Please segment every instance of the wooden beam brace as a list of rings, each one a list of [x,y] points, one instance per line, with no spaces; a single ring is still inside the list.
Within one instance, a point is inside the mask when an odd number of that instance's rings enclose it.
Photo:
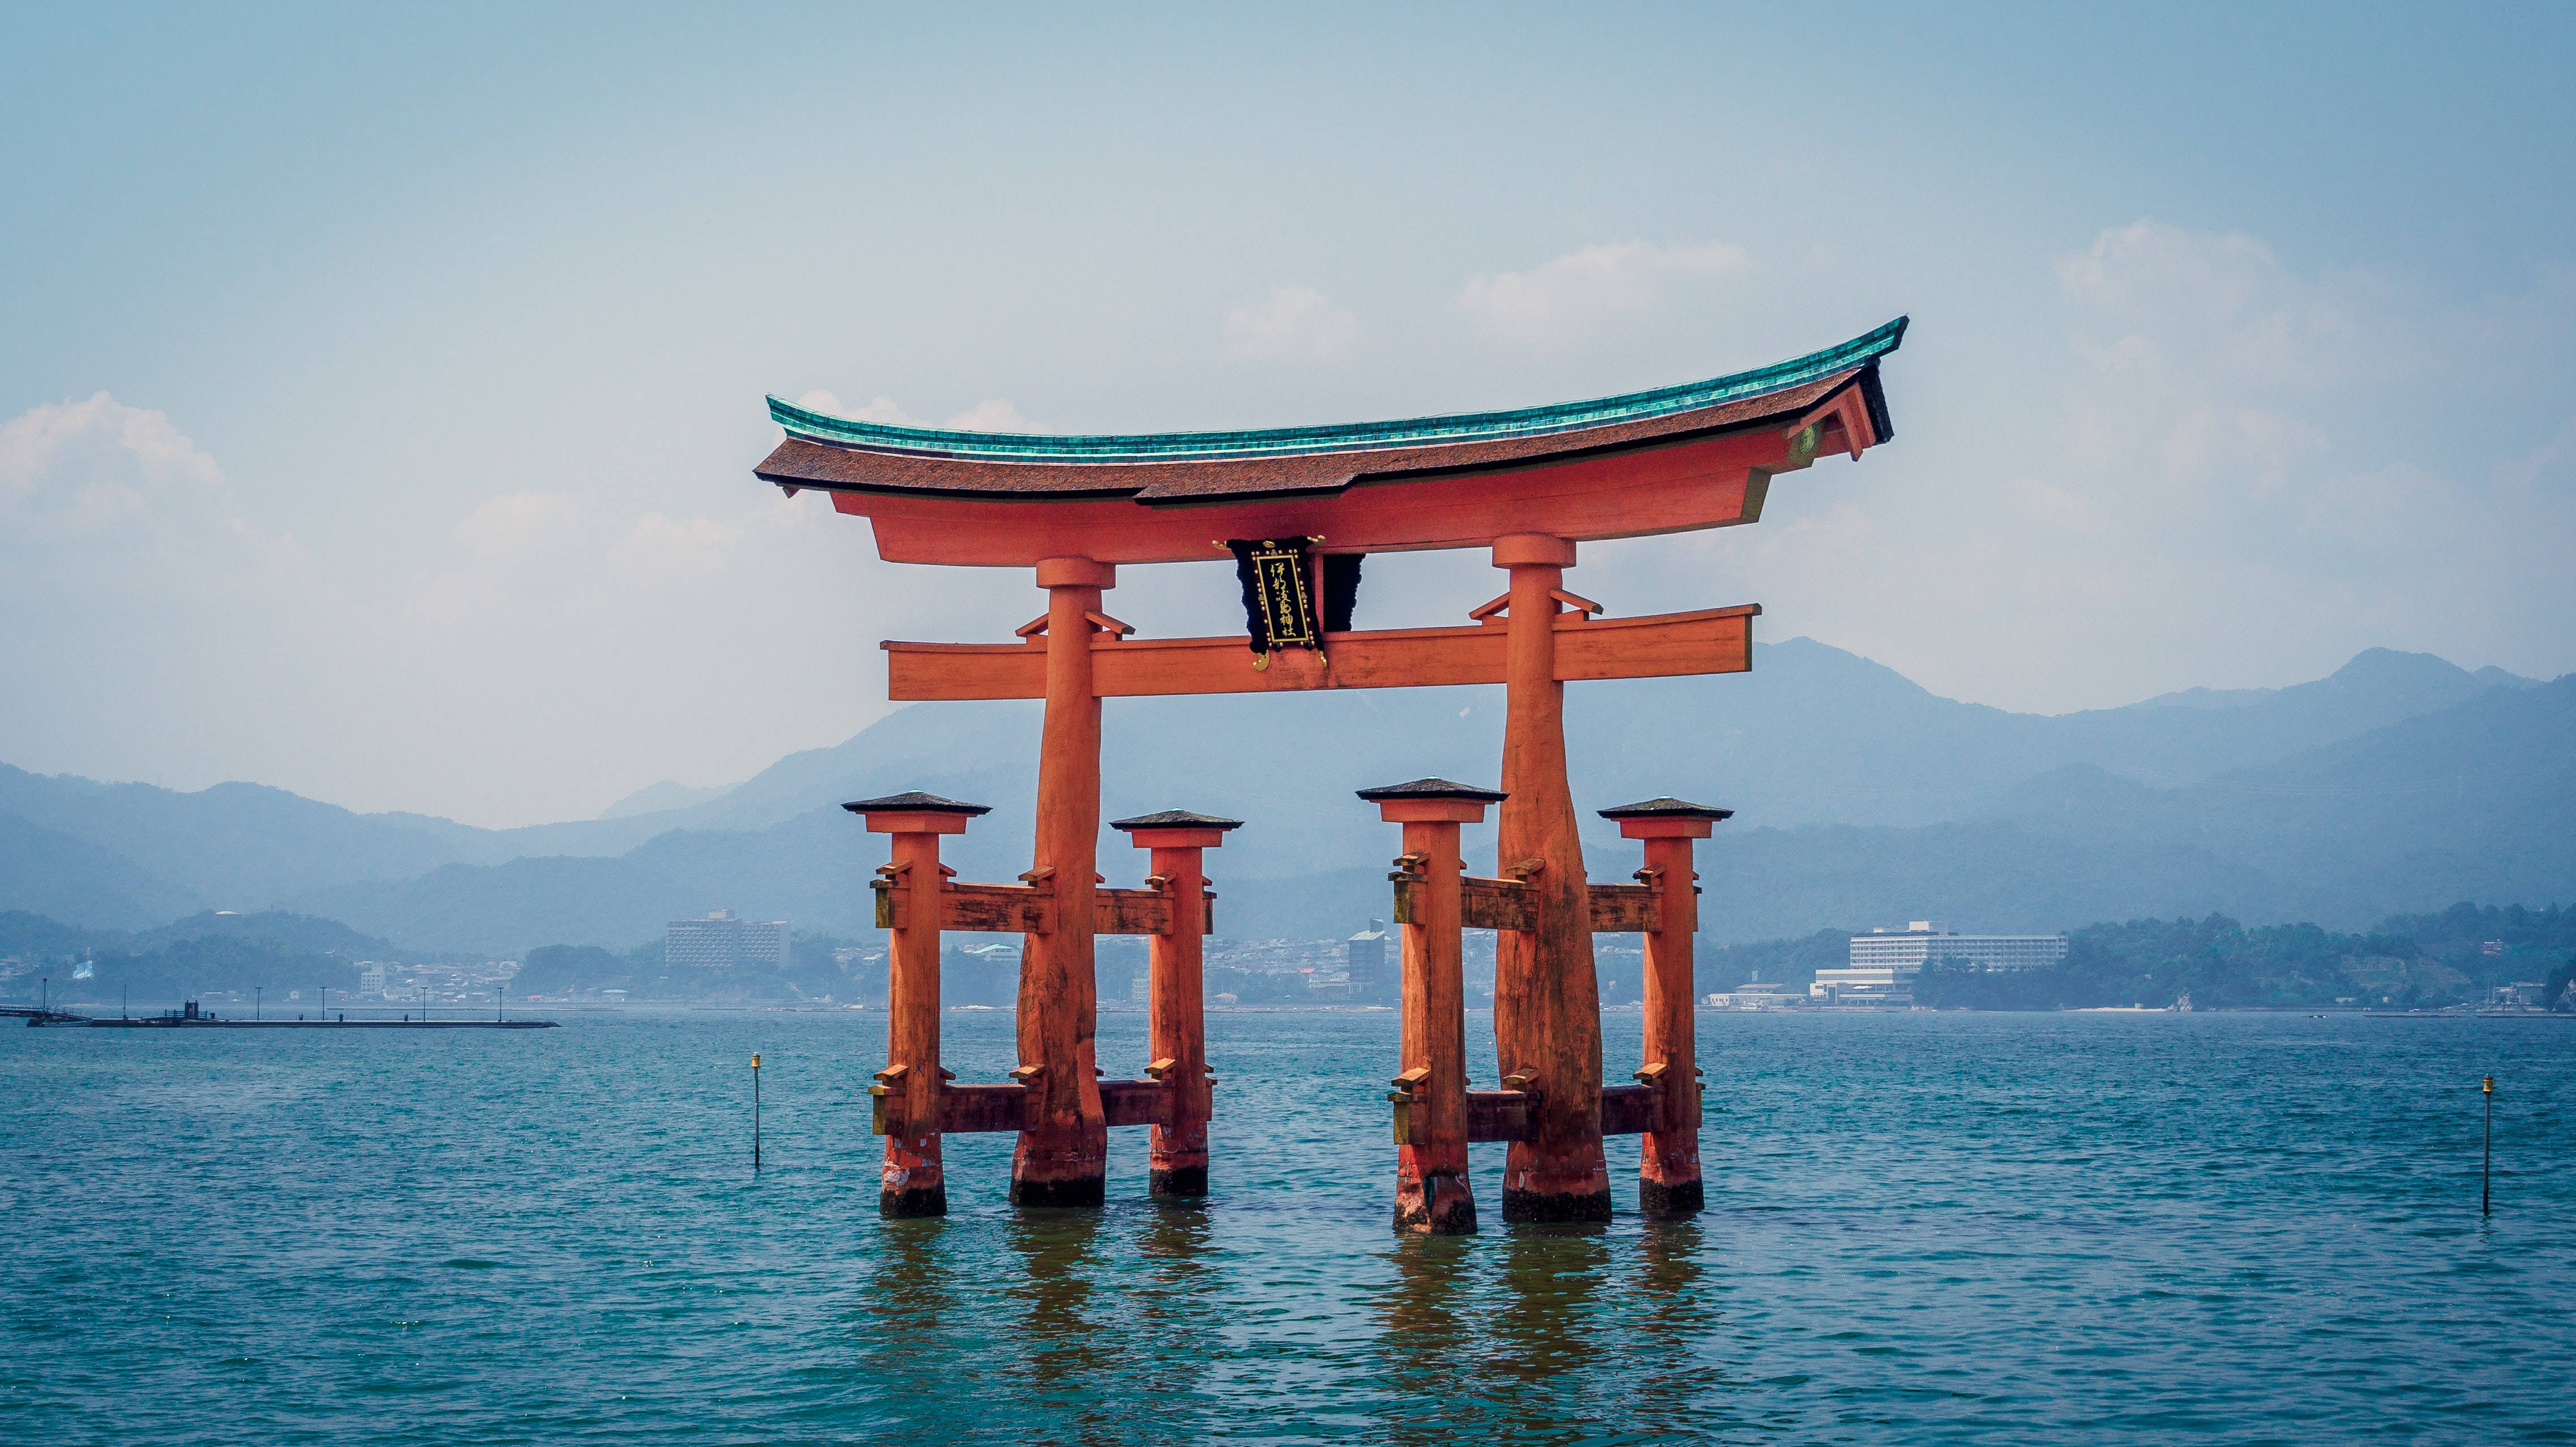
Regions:
[[[1603,1135],[1646,1134],[1664,1129],[1662,1118],[1663,1091],[1653,1086],[1652,1085],[1603,1086],[1601,1093],[1601,1125]]]
[[[1460,923],[1463,928],[1509,930],[1535,929],[1532,889],[1524,880],[1471,877],[1461,879]],[[1589,886],[1590,929],[1597,933],[1644,933],[1661,929],[1661,903],[1653,888],[1645,885],[1594,884]],[[1406,871],[1391,873],[1394,919],[1397,924],[1412,923],[1419,905],[1415,893],[1427,885],[1422,876]]]
[[[1056,925],[1054,895],[1033,885],[997,885],[949,881],[942,888],[940,929],[949,932],[1052,934]],[[1155,936],[1170,933],[1172,916],[1171,898],[1159,890],[1095,889],[1095,934]],[[891,878],[882,876],[870,882],[876,893],[876,926],[885,929],[906,927],[907,900]],[[1215,892],[1207,890],[1204,933],[1212,933]]]
[[[1589,889],[1590,928],[1596,933],[1649,933],[1661,929],[1660,898],[1651,886],[1640,884],[1590,884]]]
[[[944,1134],[1017,1132],[1023,1130],[1030,1092],[1021,1084],[947,1085],[940,1093],[939,1131]],[[1099,1088],[1108,1126],[1169,1125],[1171,1113],[1171,1089],[1164,1082],[1149,1080],[1100,1080]]]
[[[1052,893],[1027,885],[1003,885],[950,882],[943,888],[940,927],[944,931],[1037,934],[1045,935],[1055,933],[1055,901]]]
[[[1533,1098],[1526,1092],[1518,1090],[1469,1091],[1467,1098],[1467,1128],[1469,1142],[1524,1140],[1530,1137],[1533,1131],[1532,1112]]]
[[[1271,667],[1256,670],[1246,637],[1122,640],[1108,633],[1092,635],[1094,693],[1103,698],[1502,683],[1507,628],[1479,626],[1325,633],[1323,650],[1287,649],[1269,655]],[[1556,618],[1555,675],[1559,681],[1744,672],[1750,668],[1751,619],[1761,610],[1749,606],[1630,618],[1592,618],[1569,612]],[[889,697],[897,701],[1044,698],[1045,644],[942,644],[888,641]]]

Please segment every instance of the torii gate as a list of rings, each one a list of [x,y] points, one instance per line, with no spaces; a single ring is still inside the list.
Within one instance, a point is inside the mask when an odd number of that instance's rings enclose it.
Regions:
[[[1048,609],[1006,644],[885,643],[893,700],[1044,699],[1033,868],[1020,889],[973,886],[1029,898],[985,919],[940,911],[944,927],[1026,929],[1020,980],[1012,1200],[1037,1205],[1100,1205],[1111,1115],[1139,1124],[1164,1106],[1105,1107],[1145,1087],[1132,1081],[1104,1094],[1093,1052],[1095,930],[1121,908],[1096,888],[1102,698],[1501,682],[1508,688],[1497,869],[1525,891],[1498,938],[1495,1032],[1504,1064],[1526,1088],[1508,1137],[1504,1220],[1600,1219],[1609,1215],[1598,998],[1590,938],[1599,888],[1588,885],[1566,767],[1561,705],[1566,681],[1739,672],[1749,669],[1751,605],[1619,620],[1563,586],[1581,543],[1758,522],[1771,478],[1836,450],[1854,457],[1893,435],[1878,370],[1907,327],[1903,317],[1841,346],[1751,372],[1588,402],[1384,423],[1223,432],[1051,437],[909,428],[830,416],[769,398],[786,438],[755,471],[787,492],[826,490],[839,512],[868,518],[887,561],[1032,568]],[[1357,575],[1334,561],[1377,552],[1486,547],[1510,586],[1457,627],[1357,631],[1311,601]],[[1102,610],[1119,565],[1211,560],[1235,544],[1248,604],[1282,608],[1266,625],[1272,649],[1247,658],[1247,635],[1145,640]],[[943,1087],[934,1052],[905,1088],[922,1106],[903,1152],[889,1130],[887,1210],[929,1209],[902,1187],[926,1138],[934,1166]],[[918,835],[953,831],[901,797],[851,807]],[[1686,1192],[1650,1191],[1678,1210],[1697,1207],[1695,1154]],[[1181,930],[1169,909],[1138,934]],[[1696,1117],[1696,1086],[1668,1100]]]

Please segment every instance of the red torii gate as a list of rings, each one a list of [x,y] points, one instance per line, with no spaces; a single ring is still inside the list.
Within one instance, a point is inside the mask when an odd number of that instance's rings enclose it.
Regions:
[[[1892,436],[1878,363],[1901,341],[1903,318],[1838,347],[1753,372],[1569,405],[1336,427],[1074,437],[922,430],[828,416],[770,398],[771,413],[789,435],[755,471],[787,492],[829,491],[836,510],[870,520],[887,561],[1032,568],[1048,610],[1006,644],[885,643],[895,701],[1042,698],[1045,701],[1033,868],[1014,886],[930,885],[919,845],[975,808],[916,795],[850,805],[897,838],[913,931],[929,920],[930,1010],[936,1012],[936,928],[1004,929],[1023,933],[1015,1088],[950,1086],[936,1065],[934,1015],[926,1060],[890,1059],[879,1100],[889,1100],[886,1210],[934,1210],[919,1173],[940,1129],[1016,1128],[1012,1199],[1025,1205],[1097,1205],[1103,1200],[1106,1127],[1172,1119],[1181,1083],[1102,1082],[1094,1056],[1094,937],[1104,927],[1152,935],[1167,947],[1199,907],[1174,908],[1169,879],[1157,891],[1099,891],[1097,860],[1101,699],[1109,697],[1503,683],[1507,704],[1497,878],[1463,882],[1476,898],[1496,901],[1464,923],[1499,927],[1495,1027],[1511,1097],[1477,1138],[1508,1139],[1505,1220],[1598,1219],[1609,1214],[1604,1125],[1656,1134],[1696,1125],[1686,1010],[1649,1110],[1630,1110],[1627,1086],[1605,1097],[1591,934],[1597,928],[1645,929],[1689,996],[1687,930],[1656,844],[1685,841],[1724,813],[1671,800],[1633,807],[1691,827],[1622,831],[1654,839],[1645,886],[1590,886],[1569,792],[1561,707],[1567,680],[1741,672],[1749,668],[1751,605],[1630,619],[1603,618],[1600,606],[1565,589],[1578,543],[1757,522],[1772,478],[1833,450],[1855,457]],[[1245,635],[1145,640],[1102,610],[1120,564],[1205,560],[1229,546],[1292,539],[1303,573],[1257,573],[1269,585],[1323,595],[1331,558],[1422,549],[1487,547],[1509,590],[1471,612],[1466,627],[1332,631],[1247,659]],[[1695,1210],[1699,1196],[1695,1150],[1669,1141],[1660,1179],[1650,1149],[1646,1205]],[[1438,944],[1407,927],[1407,1005]],[[1398,1220],[1423,1229],[1462,1229],[1456,1217]],[[893,879],[880,897],[880,923],[892,924]],[[1009,1090],[1008,1103],[975,1104],[981,1093]],[[1657,892],[1624,907],[1620,891]]]

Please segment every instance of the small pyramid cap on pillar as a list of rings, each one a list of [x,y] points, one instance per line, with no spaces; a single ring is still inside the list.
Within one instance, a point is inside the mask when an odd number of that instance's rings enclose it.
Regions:
[[[1379,805],[1384,821],[1403,823],[1482,823],[1487,805],[1507,799],[1505,792],[1466,785],[1433,776],[1407,782],[1356,791],[1359,798]]]
[[[1600,817],[1612,820],[1623,820],[1633,818],[1691,818],[1721,821],[1732,817],[1735,811],[1678,800],[1666,795],[1657,798],[1598,811]]]
[[[1599,811],[1600,817],[1619,822],[1623,838],[1675,837],[1684,838],[1709,838],[1715,823],[1732,817],[1734,811],[1680,800],[1666,796]]]
[[[1132,844],[1140,848],[1204,848],[1222,846],[1224,832],[1243,826],[1243,821],[1175,809],[1113,821],[1111,827],[1129,833]]]
[[[1164,828],[1210,829],[1224,831],[1242,827],[1244,821],[1200,814],[1185,810],[1174,809],[1112,821],[1110,827],[1124,831]]]
[[[972,816],[979,816],[990,812],[991,807],[958,801],[919,791],[910,792],[845,803],[842,807],[854,813],[899,812],[950,813]]]
[[[1471,801],[1485,803],[1498,803],[1509,797],[1503,792],[1462,784],[1436,777],[1427,777],[1407,782],[1356,791],[1359,798],[1372,802],[1410,799]]]
[[[989,806],[967,803],[919,791],[845,803],[844,809],[863,816],[869,831],[893,834],[964,834],[969,818],[991,812]]]

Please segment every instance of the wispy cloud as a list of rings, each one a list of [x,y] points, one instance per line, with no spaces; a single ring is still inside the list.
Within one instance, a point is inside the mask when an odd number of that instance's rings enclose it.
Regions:
[[[1236,359],[1325,363],[1340,359],[1357,339],[1361,328],[1353,312],[1334,305],[1324,293],[1310,286],[1286,285],[1275,287],[1263,301],[1229,311],[1224,322],[1223,354]]]
[[[1648,312],[1678,283],[1721,276],[1742,266],[1747,256],[1741,247],[1718,243],[1671,245],[1628,242],[1590,246],[1526,271],[1476,275],[1467,282],[1455,302],[1487,336],[1521,345],[1548,346],[1576,339],[1613,317]]]

